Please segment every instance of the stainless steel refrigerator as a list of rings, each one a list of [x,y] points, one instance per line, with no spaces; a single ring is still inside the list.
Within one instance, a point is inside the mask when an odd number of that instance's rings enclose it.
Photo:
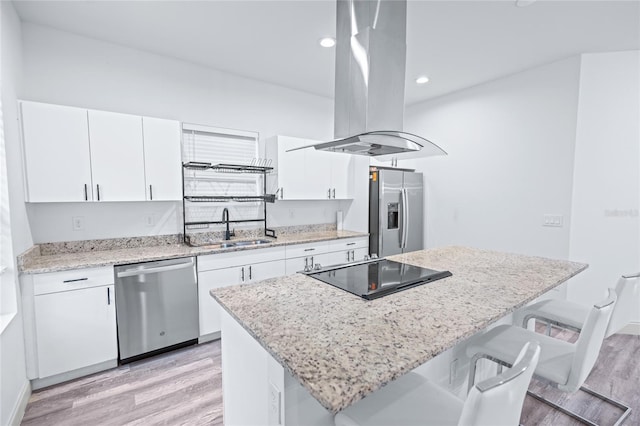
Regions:
[[[423,191],[423,174],[408,170],[371,167],[369,179],[369,231],[370,235],[369,250],[371,254],[376,254],[380,257],[423,249],[424,222]]]

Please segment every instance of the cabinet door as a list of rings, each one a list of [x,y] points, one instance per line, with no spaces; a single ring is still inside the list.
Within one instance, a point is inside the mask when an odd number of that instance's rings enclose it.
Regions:
[[[368,246],[364,248],[358,248],[354,249],[354,253],[353,257],[356,261],[360,261],[364,260],[365,255],[369,255],[369,251]]]
[[[285,271],[286,275],[291,275],[304,270],[306,265],[310,263],[310,256],[307,257],[289,258],[285,260]]]
[[[331,189],[331,162],[333,158],[333,153],[322,151],[317,151],[313,148],[305,149],[305,172],[304,179],[306,186],[306,199],[325,200],[333,197]],[[311,140],[306,144],[312,144]]]
[[[78,108],[29,102],[21,102],[21,113],[25,160],[27,190],[26,199],[30,202],[73,202],[91,200],[91,172],[87,110]]]
[[[255,282],[275,277],[284,276],[286,268],[284,259],[276,261],[252,264],[252,265],[245,266],[245,270],[246,278],[251,282]]]
[[[220,331],[220,310],[222,309],[209,292],[213,289],[242,283],[241,282],[241,267],[232,267],[228,268],[199,272],[198,277],[199,311],[199,316],[200,334],[201,336]]]
[[[326,253],[322,254],[317,254],[310,256],[287,259],[285,267],[286,275],[290,275],[299,272],[304,271],[306,265],[312,268],[316,265],[323,267],[330,265],[331,257],[331,253]]]
[[[352,186],[351,177],[353,175],[352,168],[352,156],[347,154],[328,152],[331,171],[331,181],[330,185],[332,189],[332,198],[339,199],[353,198],[350,192]]]
[[[42,378],[117,359],[118,353],[117,348],[114,286],[112,285],[35,296],[35,314],[39,376]]]
[[[327,265],[321,265],[323,266],[327,266],[347,263],[351,261],[351,250],[344,250],[342,251],[328,253],[327,256],[328,256]]]
[[[94,199],[100,201],[145,201],[145,186],[142,129],[142,117],[117,113],[89,110],[89,136],[91,152],[91,162],[93,181]]]
[[[306,145],[307,141],[303,139],[283,137],[278,137],[277,142],[277,163],[278,187],[280,190],[279,198],[285,200],[289,200],[310,199],[307,195],[307,185],[305,181],[305,156],[307,149],[288,152],[286,151],[290,149]]]
[[[180,145],[181,141],[180,123],[177,121],[143,117],[144,161],[144,166],[146,181],[146,199],[162,201],[169,200],[181,200],[182,196],[181,155]]]

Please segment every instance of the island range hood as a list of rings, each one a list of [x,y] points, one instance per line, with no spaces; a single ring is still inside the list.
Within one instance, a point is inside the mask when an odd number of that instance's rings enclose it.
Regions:
[[[419,136],[403,132],[403,125],[406,53],[406,25],[407,5],[406,0],[337,0],[334,130],[335,140],[302,147],[297,149],[312,147],[316,149],[377,157],[381,159],[402,156],[418,157],[436,155],[446,155],[445,151],[431,142]]]

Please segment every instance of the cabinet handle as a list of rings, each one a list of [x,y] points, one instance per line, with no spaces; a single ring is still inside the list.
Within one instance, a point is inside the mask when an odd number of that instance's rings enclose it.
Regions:
[[[107,287],[107,299],[108,305],[111,305],[110,288],[108,287]]]
[[[88,201],[88,190],[86,182],[84,185],[84,193],[85,201]]]
[[[353,261],[355,261],[355,254],[354,250],[351,250],[352,260]]]
[[[153,200],[153,195],[152,186],[150,183],[149,188],[150,200]]]
[[[331,190],[329,187],[328,192],[328,197],[330,200],[331,196]]]
[[[347,262],[351,261],[350,260],[350,253],[348,250],[346,254],[347,254]]]
[[[309,258],[305,257],[305,270],[309,269],[308,268],[308,259]]]
[[[311,265],[312,269],[314,265],[314,258],[315,257],[311,256]]]
[[[241,270],[241,279],[243,283],[245,280],[245,276],[244,267],[242,267]]]
[[[96,185],[97,189],[97,200],[100,201],[100,191],[99,184]]]
[[[348,246],[354,245],[357,243],[355,242],[351,242],[346,244]]]
[[[283,199],[284,199],[283,190],[284,190],[282,186],[280,189],[280,198]]]
[[[313,251],[316,249],[314,248],[307,248],[309,249],[304,249],[305,252],[309,251]]]
[[[74,279],[64,280],[63,283],[69,283],[74,282],[85,281],[89,279],[85,277],[86,278],[82,278]]]
[[[252,268],[253,267],[249,266],[249,280],[252,280]]]
[[[333,194],[333,199],[335,199],[335,188],[333,188],[332,192],[333,192],[332,196]]]

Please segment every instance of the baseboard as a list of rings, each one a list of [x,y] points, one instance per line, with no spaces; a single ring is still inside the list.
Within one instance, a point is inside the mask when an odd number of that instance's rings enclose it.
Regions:
[[[23,387],[20,392],[18,401],[14,408],[13,412],[9,418],[9,425],[14,426],[19,426],[21,423],[24,416],[27,405],[31,395],[31,390],[29,381],[25,380]]]
[[[621,330],[619,332],[620,334],[639,335],[640,335],[640,322],[632,322],[627,325]]]
[[[198,342],[199,344],[208,342],[222,338],[221,337],[221,333],[220,331],[208,334],[199,337]]]
[[[33,379],[31,382],[32,389],[36,390],[64,382],[92,374],[113,368],[118,366],[118,360],[111,360],[108,361],[71,371],[43,378]]]

